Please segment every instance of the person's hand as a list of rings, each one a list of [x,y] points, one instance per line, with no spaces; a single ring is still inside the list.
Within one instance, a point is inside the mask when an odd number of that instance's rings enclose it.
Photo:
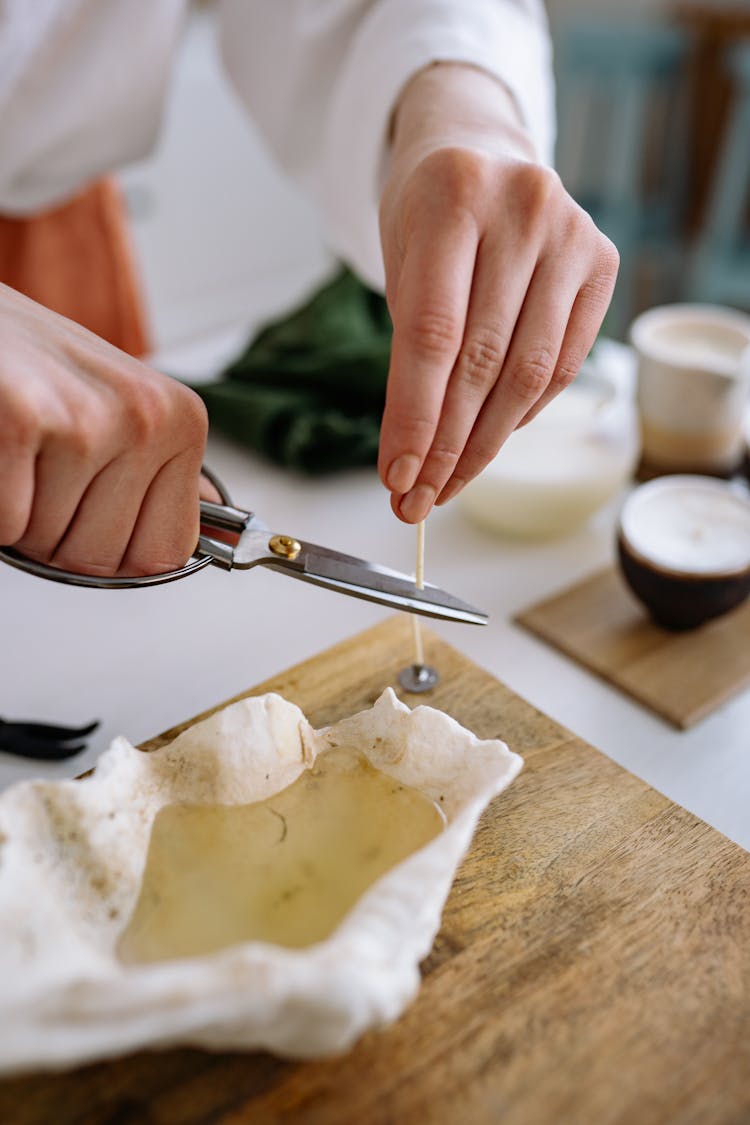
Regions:
[[[61,568],[98,576],[129,576],[163,572],[183,565],[196,546],[199,528],[199,478],[207,431],[206,410],[194,392],[125,354],[75,324],[48,311],[5,286],[0,286],[0,544]]]
[[[426,517],[433,505],[450,499],[488,464],[514,429],[534,416],[574,378],[593,343],[610,300],[618,268],[617,250],[566,192],[555,172],[536,163],[512,101],[503,87],[486,73],[461,65],[439,64],[417,75],[402,94],[395,118],[390,171],[381,201],[380,220],[388,305],[395,329],[379,450],[379,471],[398,517],[412,524]]]

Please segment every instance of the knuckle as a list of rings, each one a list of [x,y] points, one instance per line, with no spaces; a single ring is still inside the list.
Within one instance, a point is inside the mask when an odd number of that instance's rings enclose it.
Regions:
[[[571,358],[566,358],[559,361],[550,382],[550,387],[556,391],[565,389],[574,381],[580,368],[580,364]]]
[[[19,544],[22,540],[28,525],[30,514],[24,507],[11,501],[0,506],[0,545],[11,546]]]
[[[489,165],[488,158],[481,153],[457,146],[446,146],[426,159],[424,169],[432,184],[439,183],[441,204],[448,214],[452,213],[457,216],[471,215],[475,213],[477,205],[484,197],[488,181]]]
[[[537,348],[526,353],[511,369],[508,376],[509,385],[512,391],[524,400],[532,401],[539,397],[549,383],[554,366],[554,361],[548,349],[539,345]]]
[[[597,264],[599,271],[610,279],[614,279],[619,271],[620,259],[619,251],[612,241],[604,235],[600,235],[600,244],[597,256]]]
[[[554,170],[542,165],[532,164],[521,164],[516,171],[516,188],[521,204],[525,220],[531,224],[537,223],[547,215],[551,204],[563,190],[560,178]]]
[[[593,221],[587,213],[576,204],[566,209],[555,225],[554,242],[559,253],[568,257],[575,256],[588,259],[595,256],[596,252],[595,248],[598,232]],[[592,256],[592,245],[595,251]]]
[[[505,354],[503,343],[496,331],[489,330],[472,333],[462,349],[459,361],[459,369],[464,382],[480,390],[487,391],[496,381],[502,366]]]
[[[169,418],[169,403],[158,381],[145,378],[127,382],[120,396],[123,425],[128,442],[140,448],[147,447],[157,440]]]
[[[75,415],[69,415],[64,426],[60,430],[56,436],[56,440],[64,445],[66,456],[80,463],[89,464],[95,461],[97,453],[101,443],[101,434],[106,431],[100,424],[100,420],[87,411],[82,411]]]
[[[187,444],[197,440],[205,441],[208,426],[206,410],[199,396],[187,387],[175,380],[155,372],[146,372],[143,376],[127,381],[122,398],[124,426],[130,439],[141,447],[151,446],[158,441],[161,445],[171,433],[177,440],[175,444]]]
[[[38,442],[39,436],[39,416],[33,404],[20,394],[16,394],[3,402],[0,411],[0,440],[3,450],[22,451],[34,448]]]
[[[593,276],[582,288],[580,294],[581,302],[584,307],[584,311],[591,320],[598,314],[600,319],[612,296],[614,285],[614,277]]]
[[[202,453],[208,434],[208,413],[205,405],[200,396],[188,388],[182,386],[180,389],[185,392],[181,399],[181,431],[186,441],[190,446],[199,447]]]
[[[410,327],[409,334],[412,347],[419,357],[427,360],[444,359],[447,355],[454,356],[460,345],[460,327],[455,317],[448,313],[434,309],[429,310],[421,310],[415,317]]]
[[[389,431],[392,437],[395,432],[398,438],[396,444],[417,455],[422,454],[429,446],[434,434],[437,419],[415,412],[409,413],[399,413],[398,417],[393,416],[389,421]],[[382,429],[385,429],[385,421]]]
[[[615,257],[610,257],[604,262],[598,258],[591,274],[581,289],[581,298],[584,304],[590,307],[590,312],[595,312],[608,304],[611,299],[617,277],[619,266],[619,256],[612,246]]]
[[[565,225],[564,233],[570,244],[579,244],[585,247],[590,255],[591,271],[592,277],[598,281],[602,290],[610,290],[619,271],[620,257],[619,252],[613,242],[599,230],[594,221],[586,212],[576,205],[574,211],[569,215]]]
[[[425,461],[421,476],[431,481],[446,479],[456,464],[463,450],[458,443],[438,441],[433,444]]]

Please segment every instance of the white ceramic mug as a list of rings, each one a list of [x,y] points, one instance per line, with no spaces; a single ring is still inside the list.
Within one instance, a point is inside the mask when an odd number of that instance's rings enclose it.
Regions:
[[[750,395],[750,316],[735,310],[713,306],[684,304],[654,308],[638,317],[631,327],[631,340],[638,357],[638,384],[637,399],[641,425],[643,462],[654,471],[707,473],[717,475],[730,475],[740,464],[743,454],[743,419]]]

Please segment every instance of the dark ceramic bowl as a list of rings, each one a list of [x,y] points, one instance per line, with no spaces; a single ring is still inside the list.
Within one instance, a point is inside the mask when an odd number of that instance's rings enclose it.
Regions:
[[[662,477],[644,484],[631,493],[622,510],[618,532],[618,554],[621,570],[631,590],[647,608],[656,622],[669,629],[682,630],[694,628],[739,606],[750,595],[750,498],[724,482],[708,477],[685,475]]]

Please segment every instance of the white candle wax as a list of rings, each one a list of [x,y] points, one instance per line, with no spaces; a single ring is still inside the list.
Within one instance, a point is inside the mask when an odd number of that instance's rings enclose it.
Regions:
[[[661,478],[641,487],[632,494],[625,506],[621,518],[621,531],[630,548],[659,567],[681,574],[708,575],[734,574],[750,567],[750,500],[736,493],[724,482],[697,476],[675,476]]]
[[[462,507],[482,526],[498,532],[527,537],[541,537],[558,534],[580,524],[621,488],[633,467],[637,451],[636,422],[630,402],[612,400],[595,387],[578,389],[575,384],[549,405],[532,423],[512,434],[494,461],[461,494]]]
[[[652,343],[669,355],[672,362],[691,367],[717,371],[737,378],[740,374],[740,361],[744,351],[748,346],[748,335],[728,326],[707,323],[703,324],[667,324],[653,332]]]

